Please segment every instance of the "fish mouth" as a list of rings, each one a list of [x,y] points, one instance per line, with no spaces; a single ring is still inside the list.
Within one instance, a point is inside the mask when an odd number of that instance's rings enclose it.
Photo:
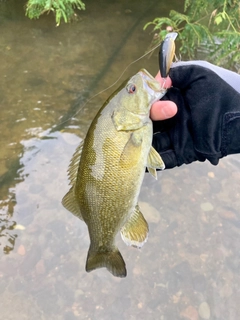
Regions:
[[[153,103],[158,100],[162,98],[165,94],[166,93],[166,89],[162,88],[160,83],[146,70],[144,69],[142,69],[138,72],[141,77],[142,77],[143,81],[143,84],[144,88],[148,93],[151,97],[151,103]]]

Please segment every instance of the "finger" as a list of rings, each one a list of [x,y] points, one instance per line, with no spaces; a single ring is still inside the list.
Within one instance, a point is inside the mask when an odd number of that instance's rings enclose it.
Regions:
[[[165,82],[164,87],[166,88],[170,88],[172,86],[172,82],[169,76],[166,78],[167,79],[163,79],[160,74],[160,72],[158,72],[155,78],[155,79],[159,81],[162,86],[164,82],[164,80],[166,81]]]
[[[152,106],[150,112],[150,116],[152,120],[165,120],[174,116],[177,112],[177,107],[175,103],[171,101],[156,101]]]

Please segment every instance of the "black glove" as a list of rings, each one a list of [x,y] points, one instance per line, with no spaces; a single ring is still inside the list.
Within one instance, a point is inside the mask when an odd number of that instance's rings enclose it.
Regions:
[[[172,100],[178,105],[178,113],[171,119],[160,121],[153,121],[153,131],[154,129],[153,144],[154,148],[159,152],[165,164],[166,168],[171,168],[196,161],[205,161],[207,158],[212,164],[217,165],[221,157],[240,152],[240,76],[238,74],[203,61],[195,61],[191,62],[180,62],[173,64],[169,75],[172,81],[172,86],[162,100]]]

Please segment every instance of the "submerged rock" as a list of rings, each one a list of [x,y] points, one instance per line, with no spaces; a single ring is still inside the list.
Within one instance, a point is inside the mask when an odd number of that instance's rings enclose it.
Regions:
[[[210,319],[210,308],[207,302],[202,302],[199,307],[198,311],[201,318],[204,319]]]

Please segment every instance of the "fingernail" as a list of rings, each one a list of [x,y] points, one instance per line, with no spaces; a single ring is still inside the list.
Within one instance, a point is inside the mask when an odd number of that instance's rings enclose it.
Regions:
[[[164,106],[162,109],[162,111],[163,115],[167,118],[169,118],[173,116],[173,113],[172,108],[167,107],[169,106]]]

